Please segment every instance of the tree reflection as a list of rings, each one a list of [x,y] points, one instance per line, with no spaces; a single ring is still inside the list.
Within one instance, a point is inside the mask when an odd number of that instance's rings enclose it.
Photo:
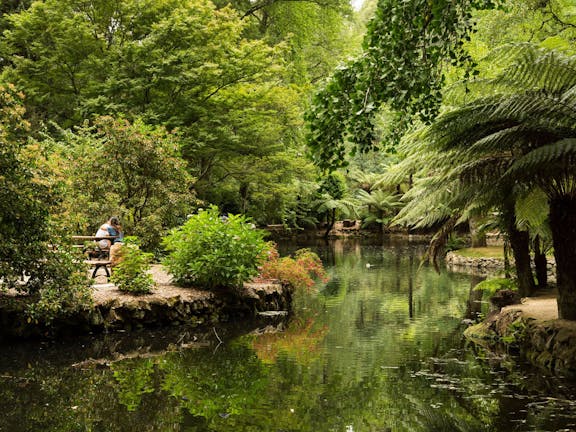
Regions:
[[[461,319],[479,304],[468,303],[474,281],[465,276],[437,272],[417,265],[418,249],[411,255],[408,247],[364,247],[347,254],[345,250],[333,258],[339,263],[330,269],[333,279],[320,294],[297,298],[295,316],[284,333],[258,333],[227,339],[217,348],[206,339],[193,348],[171,347],[168,351],[105,362],[81,363],[85,368],[57,365],[48,359],[0,373],[0,430],[19,432],[60,431],[281,431],[369,431],[422,432],[433,431],[568,430],[576,423],[575,388],[564,382],[521,371],[516,363],[509,366],[467,346],[462,336]]]

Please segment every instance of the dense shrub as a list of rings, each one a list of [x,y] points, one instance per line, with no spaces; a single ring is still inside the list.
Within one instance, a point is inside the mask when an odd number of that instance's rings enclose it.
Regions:
[[[198,214],[191,216],[183,226],[174,230],[164,239],[163,243],[168,253],[164,263],[177,282],[183,285],[193,285],[197,287],[211,289],[219,286],[226,287],[240,287],[246,281],[258,274],[258,266],[262,263],[267,244],[263,239],[264,233],[254,228],[249,219],[241,215],[230,215],[226,218],[221,218],[217,207],[213,206],[206,210],[201,210]]]
[[[90,284],[82,259],[63,240],[65,234],[59,231],[59,225],[52,222],[50,216],[51,206],[60,199],[58,191],[47,183],[45,177],[39,172],[37,163],[41,155],[37,147],[29,144],[30,130],[23,105],[25,97],[11,85],[1,85],[0,90],[0,228],[0,292],[11,289],[31,297],[26,310],[30,321],[49,323],[56,317],[80,311],[91,303]]]
[[[290,285],[296,289],[310,290],[318,280],[325,282],[327,278],[323,265],[318,255],[308,249],[301,249],[295,252],[294,257],[284,257],[280,258],[276,249],[273,246],[268,253],[268,260],[261,266],[261,277],[268,278],[277,279]]]
[[[177,138],[162,128],[149,126],[138,120],[131,122],[125,119],[103,116],[72,130],[56,129],[52,138],[47,138],[41,144],[41,148],[45,149],[46,157],[42,163],[47,174],[47,180],[63,190],[62,199],[51,212],[75,225],[76,234],[93,234],[103,222],[103,215],[119,215],[125,231],[139,237],[142,250],[157,251],[160,247],[161,238],[168,229],[180,225],[195,206],[195,200],[191,190],[192,178],[187,171],[185,162],[181,159]]]
[[[21,290],[31,295],[34,301],[27,306],[26,313],[30,321],[39,322],[50,324],[54,319],[85,310],[92,304],[91,282],[88,276],[88,269],[82,260],[82,256],[67,245],[53,245],[50,249],[45,244],[45,254],[42,260],[37,262],[35,266],[30,266],[27,272],[29,276],[26,284],[22,285]]]
[[[123,244],[118,253],[118,262],[114,267],[112,272],[111,281],[117,286],[119,290],[139,294],[149,293],[154,285],[154,282],[151,275],[147,272],[150,268],[150,263],[154,254],[144,252],[140,250],[138,241],[136,237],[126,237]]]

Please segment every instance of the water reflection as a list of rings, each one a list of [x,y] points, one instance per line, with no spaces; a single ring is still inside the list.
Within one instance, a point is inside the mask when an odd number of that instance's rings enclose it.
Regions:
[[[312,244],[326,263],[331,279],[316,295],[298,297],[295,314],[288,323],[259,322],[241,330],[237,324],[216,329],[174,329],[88,338],[75,342],[12,346],[0,361],[0,431],[406,431],[551,431],[576,429],[575,386],[569,382],[520,369],[516,364],[489,357],[462,339],[462,319],[482,312],[471,286],[476,282],[468,276],[435,272],[426,267],[419,267],[423,246],[398,242],[376,247],[355,242],[340,242],[328,248]],[[298,246],[288,245],[284,250],[295,250]]]

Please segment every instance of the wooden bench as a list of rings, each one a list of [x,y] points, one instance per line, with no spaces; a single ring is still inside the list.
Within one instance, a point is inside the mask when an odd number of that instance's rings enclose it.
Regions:
[[[110,240],[111,242],[118,237],[116,236],[102,236],[98,237],[94,236],[78,236],[71,236],[74,242],[76,247],[81,248],[83,253],[88,257],[84,262],[94,269],[92,273],[92,278],[95,278],[99,269],[104,268],[107,277],[110,278],[110,272],[108,269],[111,263],[110,256],[110,251],[109,247],[105,248],[100,247],[99,242],[101,240]]]

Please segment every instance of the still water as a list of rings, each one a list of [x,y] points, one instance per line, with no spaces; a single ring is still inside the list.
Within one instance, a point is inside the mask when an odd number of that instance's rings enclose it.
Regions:
[[[490,355],[464,341],[462,320],[482,311],[482,305],[470,287],[477,282],[467,275],[439,273],[418,264],[424,248],[406,243],[388,243],[376,246],[343,241],[326,247],[312,247],[323,259],[331,279],[312,293],[297,297],[294,314],[287,323],[259,322],[214,327],[203,330],[178,327],[130,334],[111,334],[66,341],[3,346],[0,370],[0,431],[20,432],[53,431],[357,431],[576,431],[576,383],[528,369],[504,356]]]

